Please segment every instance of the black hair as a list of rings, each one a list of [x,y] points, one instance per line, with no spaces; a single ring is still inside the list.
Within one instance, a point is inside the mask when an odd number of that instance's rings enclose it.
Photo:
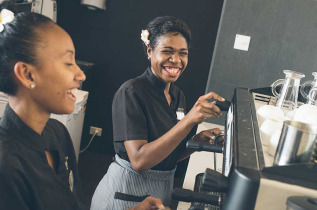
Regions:
[[[166,34],[175,32],[175,35],[179,35],[178,34],[182,35],[185,39],[187,43],[188,47],[190,46],[191,36],[190,30],[186,23],[171,16],[160,16],[162,17],[157,17],[148,23],[148,24],[145,29],[147,29],[149,33],[148,41],[149,39],[150,41],[150,45],[153,50],[157,46],[158,38]],[[145,49],[145,53],[147,56],[147,49],[145,44],[143,42],[144,51]]]
[[[41,41],[39,34],[36,31],[37,28],[41,27],[50,23],[54,23],[51,19],[39,14],[30,12],[24,13],[16,13],[13,21],[5,24],[4,29],[0,34],[0,91],[1,91],[10,95],[14,95],[16,92],[17,86],[15,82],[14,75],[14,66],[18,61],[24,62],[30,64],[37,64],[35,48],[36,49],[37,44]],[[0,9],[8,8],[12,8],[6,1],[0,4]]]

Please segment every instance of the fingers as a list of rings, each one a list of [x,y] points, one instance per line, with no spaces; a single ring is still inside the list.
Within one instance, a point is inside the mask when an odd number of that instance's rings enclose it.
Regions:
[[[221,131],[220,129],[216,128],[215,129],[211,129],[214,136],[213,135],[213,140],[209,143],[217,143],[215,144],[219,145],[223,146],[224,140],[224,136]]]
[[[213,144],[214,140],[215,142],[215,137],[218,136],[217,138],[217,140],[216,138],[217,144],[222,145],[224,140],[224,138],[220,129],[218,128],[212,128],[214,129],[205,130],[200,132],[199,134],[195,135],[195,140],[202,142],[208,142],[209,144]],[[217,135],[221,135],[219,136]]]
[[[222,113],[220,109],[215,105],[215,101],[211,102],[208,101],[208,99],[215,98],[215,99],[220,101],[224,101],[226,100],[217,94],[213,92],[211,92],[202,96],[197,100],[197,104],[202,106],[203,107],[212,110],[210,111],[206,111],[204,112],[212,114],[213,111],[216,115],[216,116],[220,116]]]
[[[151,196],[148,196],[148,197],[132,209],[133,210],[152,210],[162,209],[160,210],[166,209],[170,209],[166,207],[165,207],[162,202],[161,199],[155,198]]]
[[[213,129],[210,129],[202,131],[196,135],[195,136],[195,140],[202,141],[209,141],[214,139],[215,137],[215,135],[218,135],[216,133],[220,132],[221,134],[221,130],[217,128]]]
[[[208,141],[214,138],[214,136],[210,130],[206,130],[202,132],[203,135],[206,140],[207,141]]]
[[[161,199],[155,198],[151,196],[148,197],[144,200],[147,201],[150,203],[151,207],[154,207],[155,210],[155,208],[160,209],[165,209],[165,207],[162,202]]]
[[[224,101],[226,100],[219,95],[214,92],[210,92],[200,97],[202,99],[206,100],[214,98],[215,99],[220,101]]]
[[[220,146],[224,146],[224,138],[225,140],[224,136],[219,137],[221,138],[215,139],[217,140],[216,144]],[[214,141],[215,141],[215,140],[214,139]]]
[[[214,129],[209,129],[209,130],[212,134],[216,136],[217,134],[221,134],[222,133],[220,129],[218,128],[212,128]]]
[[[215,139],[215,136],[219,134],[221,134],[221,130],[218,128],[212,128],[214,129],[205,130],[208,135],[208,136],[211,140]]]
[[[211,116],[205,116],[209,118],[210,117],[218,117],[223,114],[222,113],[220,109],[215,105],[215,102],[209,102],[205,100],[206,101],[198,101],[197,104],[201,106],[201,111],[202,113],[206,113],[210,115]]]
[[[198,124],[202,122],[208,118],[217,117],[221,116],[222,114],[221,110],[215,105],[215,102],[209,102],[208,99],[214,98],[218,100],[223,101],[225,100],[217,94],[213,92],[211,92],[199,97],[199,98],[187,116],[186,119],[190,119],[189,123],[190,122],[196,124]]]
[[[207,109],[202,109],[202,115],[204,116],[201,116],[205,119],[209,118],[218,117],[222,115],[221,111],[220,114],[213,110]]]

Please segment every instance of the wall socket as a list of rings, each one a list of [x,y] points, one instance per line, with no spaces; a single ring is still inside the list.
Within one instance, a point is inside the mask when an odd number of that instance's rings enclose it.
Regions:
[[[90,126],[90,132],[88,132],[92,135],[96,132],[97,132],[96,135],[97,136],[101,136],[102,132],[102,128],[94,127],[95,126]]]

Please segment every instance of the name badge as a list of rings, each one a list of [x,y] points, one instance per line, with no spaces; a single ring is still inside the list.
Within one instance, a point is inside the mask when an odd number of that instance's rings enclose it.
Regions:
[[[74,182],[73,174],[72,170],[70,170],[69,175],[69,184],[71,192],[73,192]]]
[[[183,108],[178,108],[176,112],[177,118],[177,120],[179,120],[183,119],[184,115],[185,117],[184,110]]]
[[[67,171],[69,171],[69,181],[68,179],[69,183],[70,191],[73,192],[74,183],[74,179],[72,170],[69,170],[68,160],[68,156],[66,156],[65,159],[65,166]]]

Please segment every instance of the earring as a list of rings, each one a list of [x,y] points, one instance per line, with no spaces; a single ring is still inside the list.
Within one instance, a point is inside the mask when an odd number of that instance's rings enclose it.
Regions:
[[[148,57],[148,60],[150,60],[150,57]]]
[[[31,89],[34,89],[35,88],[35,84],[31,83],[30,86]]]

